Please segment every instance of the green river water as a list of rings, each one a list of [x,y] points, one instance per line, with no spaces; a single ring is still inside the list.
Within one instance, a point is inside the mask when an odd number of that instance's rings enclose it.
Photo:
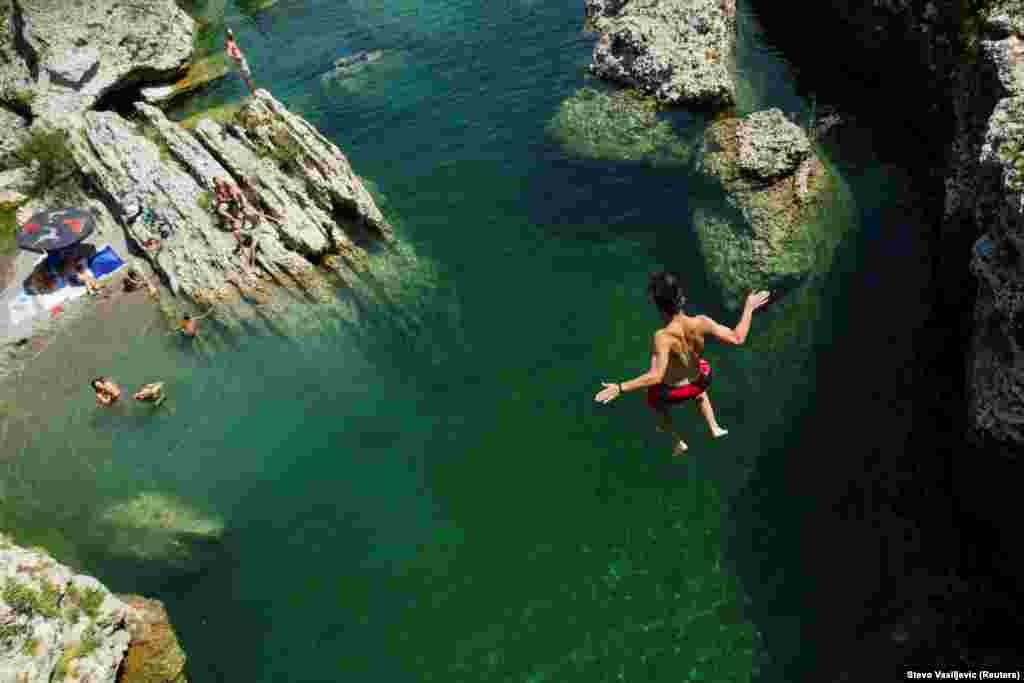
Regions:
[[[851,130],[822,150],[851,188],[833,262],[793,304],[757,314],[748,346],[708,350],[717,375],[711,396],[729,437],[713,442],[694,410],[679,410],[676,418],[692,449],[676,461],[638,392],[604,407],[592,402],[601,380],[620,381],[643,372],[656,315],[644,295],[647,274],[662,266],[686,272],[693,307],[731,325],[736,321],[707,276],[690,221],[691,202],[709,190],[677,166],[574,158],[544,132],[563,101],[584,84],[593,37],[583,33],[581,3],[526,0],[283,0],[254,18],[229,4],[227,14],[260,84],[319,126],[372,184],[417,264],[395,270],[396,308],[366,311],[357,329],[329,327],[310,339],[249,338],[213,355],[185,349],[147,317],[84,321],[82,337],[101,341],[83,352],[73,335],[56,341],[16,389],[23,407],[8,417],[0,473],[4,527],[101,579],[116,592],[140,593],[164,600],[189,656],[192,681],[400,682],[811,681],[820,656],[814,629],[853,597],[819,593],[821,540],[838,533],[822,501],[844,486],[843,450],[898,447],[906,435],[906,415],[881,404],[878,377],[898,375],[911,355],[905,334],[925,283],[919,245],[907,236],[918,206],[905,173],[885,160],[866,131]],[[141,494],[171,496],[225,526],[223,541],[196,551],[199,560],[182,563],[148,554],[98,522],[107,508]],[[746,108],[775,106],[807,116],[811,104],[797,93],[791,68],[757,30],[751,8],[741,3],[740,59]],[[131,386],[163,377],[172,393],[166,412],[97,411],[85,381],[106,373]],[[325,86],[319,78],[335,58],[362,49],[388,50],[388,60],[343,84]],[[879,568],[850,530],[845,569],[869,585]],[[243,85],[232,77],[189,105],[206,107],[239,97]],[[73,368],[62,351],[77,350]]]

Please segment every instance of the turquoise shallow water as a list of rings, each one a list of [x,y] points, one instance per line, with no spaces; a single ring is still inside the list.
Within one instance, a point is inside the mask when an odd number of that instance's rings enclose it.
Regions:
[[[646,369],[648,337],[657,320],[643,295],[647,274],[661,265],[683,270],[698,308],[730,324],[734,321],[704,271],[689,219],[690,200],[704,189],[683,171],[569,157],[543,133],[560,102],[582,85],[591,45],[578,3],[387,0],[283,0],[256,18],[228,9],[259,84],[322,127],[382,196],[383,207],[421,263],[396,273],[399,308],[367,312],[361,331],[340,330],[295,343],[268,338],[239,341],[226,351],[204,356],[180,347],[148,320],[90,323],[111,338],[77,368],[62,368],[59,340],[37,367],[48,380],[20,386],[26,408],[9,420],[3,476],[5,525],[100,577],[117,592],[136,592],[164,599],[189,655],[193,681],[795,681],[812,675],[818,655],[813,628],[841,596],[816,597],[819,560],[809,545],[830,533],[813,496],[832,486],[816,434],[851,428],[821,405],[837,384],[848,384],[844,398],[870,406],[877,388],[863,378],[898,370],[910,355],[906,340],[867,334],[864,319],[904,320],[924,281],[912,270],[893,293],[893,255],[913,261],[918,246],[894,235],[893,225],[913,223],[914,199],[902,171],[875,158],[869,135],[826,150],[851,185],[857,210],[830,274],[814,282],[819,311],[792,327],[793,345],[758,346],[758,335],[783,322],[780,308],[758,315],[749,348],[708,352],[716,369],[715,406],[730,437],[713,443],[694,413],[679,411],[692,456],[674,462],[638,395],[601,408],[591,401],[602,379],[623,380]],[[95,522],[105,507],[143,491],[171,495],[225,524],[224,544],[204,547],[193,565],[134,555]],[[807,112],[786,63],[760,36],[743,6],[741,70],[749,80],[749,102]],[[84,383],[98,373],[132,384],[163,377],[170,382],[172,410],[154,415],[96,413]],[[376,47],[390,51],[387,63],[342,86],[325,87],[319,78],[337,56]],[[868,407],[876,426],[852,438],[861,448],[901,442],[905,422]],[[217,104],[241,93],[234,79],[201,96],[194,106]],[[849,569],[870,583],[873,559],[864,547]],[[65,411],[45,421],[41,413],[58,401]]]

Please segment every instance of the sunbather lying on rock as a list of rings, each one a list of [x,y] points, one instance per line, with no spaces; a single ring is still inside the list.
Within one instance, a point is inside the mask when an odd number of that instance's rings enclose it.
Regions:
[[[247,220],[254,226],[258,223],[259,215],[250,204],[238,186],[222,178],[218,177],[214,179],[215,191],[214,199],[216,212],[223,217],[227,225],[234,231],[244,228],[244,224]]]
[[[121,393],[121,389],[111,378],[103,377],[99,377],[91,380],[91,385],[95,392],[97,404],[103,406],[110,406],[120,398]]]

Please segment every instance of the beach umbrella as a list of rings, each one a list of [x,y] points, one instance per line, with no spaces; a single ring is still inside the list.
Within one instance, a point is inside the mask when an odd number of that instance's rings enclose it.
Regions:
[[[89,211],[77,208],[64,208],[44,211],[35,214],[17,230],[16,241],[18,248],[40,253],[58,250],[77,243],[91,234],[95,228],[95,219]]]

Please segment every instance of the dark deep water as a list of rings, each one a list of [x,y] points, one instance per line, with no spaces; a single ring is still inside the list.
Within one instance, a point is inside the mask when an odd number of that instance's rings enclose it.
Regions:
[[[638,395],[599,408],[591,401],[602,379],[622,380],[645,370],[648,337],[657,320],[643,295],[647,274],[661,265],[684,271],[699,309],[731,325],[735,319],[707,278],[690,223],[690,201],[703,190],[684,170],[571,158],[543,132],[561,102],[582,85],[593,38],[583,34],[580,3],[283,0],[255,20],[229,6],[228,16],[259,82],[333,138],[384,197],[384,209],[430,273],[426,287],[408,285],[412,326],[396,311],[370,312],[362,334],[333,333],[304,345],[253,338],[231,353],[197,358],[152,335],[119,342],[116,354],[82,373],[172,373],[175,414],[150,421],[99,420],[85,400],[29,439],[6,474],[7,524],[96,573],[115,591],[147,594],[165,601],[190,658],[192,681],[798,681],[830,669],[872,595],[912,569],[923,539],[913,519],[898,527],[873,491],[886,486],[880,460],[909,452],[914,419],[914,337],[926,315],[925,197],[891,144],[853,125],[823,143],[823,152],[849,184],[856,210],[828,270],[815,284],[816,312],[787,328],[792,344],[758,345],[783,315],[777,308],[757,315],[748,348],[713,350],[715,407],[730,436],[713,443],[689,410],[676,417],[692,446],[689,457],[675,462]],[[89,530],[98,509],[141,491],[168,493],[225,522],[225,540],[187,570],[112,553]],[[742,7],[740,68],[758,106],[809,113],[791,69]],[[343,84],[325,87],[319,78],[337,56],[380,47],[388,60]],[[243,86],[233,79],[201,97],[197,106],[235,98]],[[421,275],[398,272],[399,287]]]

